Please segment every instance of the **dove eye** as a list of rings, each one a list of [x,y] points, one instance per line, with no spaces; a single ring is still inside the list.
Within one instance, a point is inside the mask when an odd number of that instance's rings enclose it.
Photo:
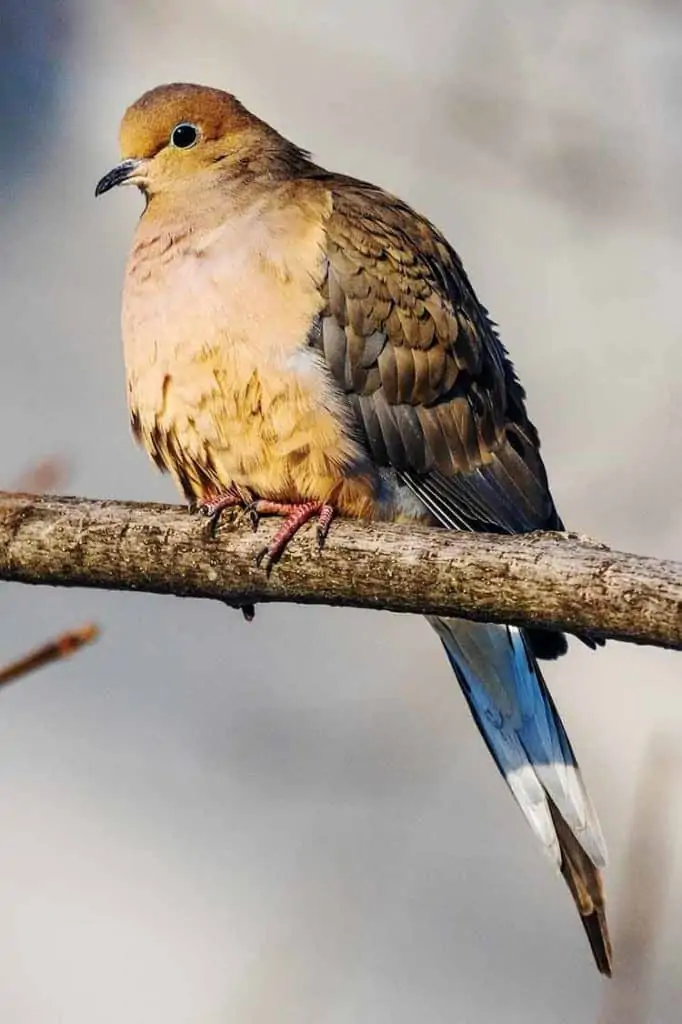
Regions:
[[[176,126],[171,133],[170,142],[175,148],[184,149],[188,149],[195,145],[199,137],[199,131],[195,125],[188,123],[181,123]]]

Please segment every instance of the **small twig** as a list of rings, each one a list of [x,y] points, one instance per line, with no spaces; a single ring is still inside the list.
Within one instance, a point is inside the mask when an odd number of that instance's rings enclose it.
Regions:
[[[92,622],[80,628],[65,632],[58,637],[42,645],[20,659],[0,669],[0,687],[16,681],[27,674],[71,655],[86,645],[94,641],[99,635],[99,628]]]

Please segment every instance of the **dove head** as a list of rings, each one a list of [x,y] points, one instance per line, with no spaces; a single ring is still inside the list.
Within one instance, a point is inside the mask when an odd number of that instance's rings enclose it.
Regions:
[[[97,196],[120,184],[136,184],[149,198],[156,195],[233,180],[266,176],[277,177],[290,173],[308,156],[251,113],[232,95],[217,89],[191,84],[171,84],[157,87],[146,93],[128,108],[121,123],[119,138],[122,161],[100,180],[96,189]]]

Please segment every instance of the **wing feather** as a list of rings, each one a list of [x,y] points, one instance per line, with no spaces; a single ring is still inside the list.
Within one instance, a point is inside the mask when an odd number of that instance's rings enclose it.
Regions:
[[[321,349],[336,382],[349,398],[371,456],[380,467],[391,467],[440,525],[458,529],[513,532],[563,528],[552,499],[541,455],[537,431],[527,416],[524,391],[486,310],[478,301],[457,255],[437,229],[400,200],[366,183],[317,171],[324,180],[332,201],[326,228],[327,279],[321,330],[311,332],[310,343]],[[555,657],[566,649],[560,634],[544,634],[537,651]]]

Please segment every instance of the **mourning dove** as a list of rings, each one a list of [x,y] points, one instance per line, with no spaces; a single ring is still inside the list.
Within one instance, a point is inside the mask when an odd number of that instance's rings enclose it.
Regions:
[[[196,85],[174,84],[151,89],[126,111],[120,130],[122,161],[99,181],[97,195],[121,184],[135,184],[146,198],[125,274],[122,323],[130,414],[134,433],[156,464],[170,473],[187,500],[212,516],[235,504],[287,517],[266,555],[273,562],[302,523],[315,516],[323,536],[334,513],[359,519],[418,521],[454,529],[509,533],[563,528],[552,500],[535,430],[526,413],[525,394],[486,310],[477,298],[456,252],[432,224],[396,197],[371,184],[327,171],[225,92]],[[611,957],[600,868],[606,863],[603,836],[569,741],[536,660],[563,655],[567,644],[562,634],[434,617],[429,620],[442,641],[480,732],[528,822],[571,890],[600,972],[611,974]]]

